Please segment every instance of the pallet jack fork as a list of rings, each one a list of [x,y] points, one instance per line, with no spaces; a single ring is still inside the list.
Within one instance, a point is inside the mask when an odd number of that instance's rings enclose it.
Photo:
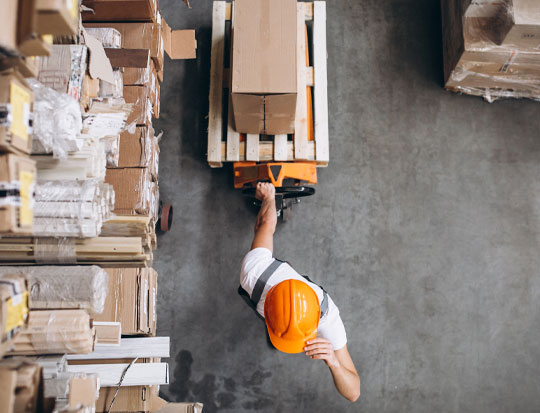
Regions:
[[[300,203],[300,198],[315,194],[315,187],[305,185],[316,185],[317,181],[316,162],[268,162],[264,163],[248,162],[237,162],[233,164],[234,176],[234,184],[235,188],[243,188],[243,195],[254,199],[255,204],[260,203],[255,199],[256,185],[259,182],[271,182],[276,188],[276,207],[278,215],[285,221],[291,218],[291,209],[292,205]]]

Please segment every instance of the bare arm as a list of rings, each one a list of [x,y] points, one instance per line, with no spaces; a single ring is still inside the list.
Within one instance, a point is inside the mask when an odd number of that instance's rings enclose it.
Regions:
[[[257,183],[256,198],[262,201],[261,208],[257,217],[255,228],[255,235],[252,244],[251,249],[262,247],[266,248],[273,252],[273,237],[277,223],[277,216],[275,200],[275,187],[269,183],[261,183]]]
[[[360,379],[349,353],[346,344],[343,348],[334,351],[332,345],[328,340],[321,338],[316,338],[307,342],[308,345],[305,348],[306,354],[312,359],[319,359],[324,360],[330,370],[336,387],[339,393],[349,401],[354,402],[360,397]]]

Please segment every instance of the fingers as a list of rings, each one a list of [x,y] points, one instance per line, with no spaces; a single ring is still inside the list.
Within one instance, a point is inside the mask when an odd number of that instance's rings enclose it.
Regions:
[[[313,346],[305,349],[305,353],[306,355],[325,354],[333,353],[333,349],[331,347],[327,346]]]

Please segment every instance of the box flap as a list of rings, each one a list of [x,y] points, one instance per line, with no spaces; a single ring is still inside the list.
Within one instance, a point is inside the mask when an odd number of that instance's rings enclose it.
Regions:
[[[100,41],[87,33],[83,26],[82,31],[84,39],[89,51],[89,73],[92,78],[97,78],[113,84],[115,83],[111,64]]]
[[[169,32],[168,37],[164,37],[165,50],[168,56],[172,59],[196,59],[197,42],[195,36],[195,30],[174,30]]]

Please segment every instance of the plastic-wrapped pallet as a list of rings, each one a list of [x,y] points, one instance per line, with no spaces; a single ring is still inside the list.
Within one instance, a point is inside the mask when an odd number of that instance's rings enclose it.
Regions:
[[[34,208],[34,234],[39,236],[92,237],[99,236],[103,222],[111,217],[112,210],[114,206],[115,198],[114,190],[112,186],[99,180],[92,179],[77,181],[73,180],[63,181],[52,180],[48,181],[40,181],[36,186],[36,196]]]
[[[443,40],[445,85],[448,90],[484,97],[487,101],[492,102],[499,98],[528,98],[540,100],[540,2],[532,0],[450,0],[441,2],[443,18]]]
[[[81,138],[82,122],[82,116],[79,104],[71,97],[65,93],[60,93],[50,88],[43,85],[34,79],[26,79],[33,90],[35,95],[34,110],[33,135],[32,154],[47,154],[52,153],[54,157],[61,158],[66,158],[68,153],[76,151],[81,149],[83,145],[83,139]]]
[[[16,336],[14,343],[13,350],[8,354],[13,355],[26,355],[59,354],[67,353],[72,354],[86,354],[93,351],[95,339],[95,330],[91,325],[90,315],[85,310],[34,310],[30,312],[28,325],[26,329]]]
[[[109,282],[107,273],[101,267],[95,266],[17,266],[15,267],[0,267],[0,277],[9,274],[18,274],[27,278],[30,294],[30,309],[34,310],[45,309],[85,309],[91,314],[102,314],[107,296]]]

